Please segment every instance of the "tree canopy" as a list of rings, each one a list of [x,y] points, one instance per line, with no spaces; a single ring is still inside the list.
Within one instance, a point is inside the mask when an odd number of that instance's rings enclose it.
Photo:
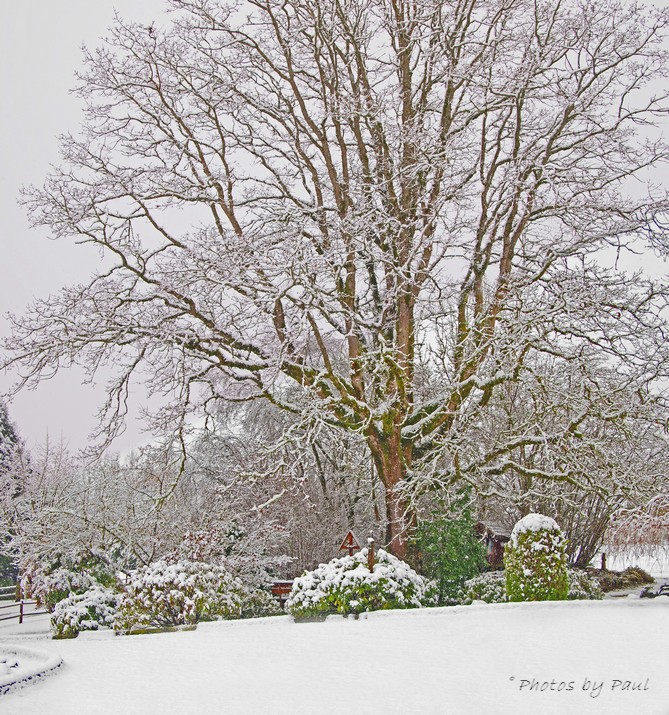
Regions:
[[[630,417],[623,397],[630,394],[653,425],[662,420],[663,402],[657,384],[667,376],[666,293],[653,279],[621,270],[614,255],[650,247],[666,253],[666,192],[648,183],[649,171],[669,156],[656,128],[667,110],[667,96],[656,82],[666,77],[666,12],[614,0],[456,0],[247,0],[237,4],[208,0],[171,0],[172,24],[147,27],[118,20],[102,46],[86,54],[78,89],[87,106],[82,130],[62,140],[63,161],[42,186],[24,197],[34,223],[100,248],[107,265],[93,280],[36,304],[15,322],[8,363],[17,363],[27,384],[76,361],[94,372],[105,363],[117,370],[102,417],[111,437],[124,417],[131,381],[139,378],[172,401],[156,418],[182,432],[190,415],[215,410],[219,401],[267,400],[312,425],[324,424],[359,435],[369,451],[386,494],[388,543],[401,556],[415,496],[465,479],[475,484],[496,474],[582,484],[584,465],[551,459],[523,462],[523,452],[560,453],[577,443],[592,451],[585,425],[619,423]],[[486,429],[512,386],[521,384],[528,416],[491,435]],[[542,371],[548,360],[559,380],[549,385]]]

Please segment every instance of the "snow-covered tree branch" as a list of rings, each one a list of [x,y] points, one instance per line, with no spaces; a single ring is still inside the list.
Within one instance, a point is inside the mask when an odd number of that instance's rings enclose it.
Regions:
[[[307,411],[329,425],[363,438],[385,490],[389,545],[401,557],[414,494],[475,475],[562,478],[564,465],[523,465],[516,453],[556,442],[579,443],[587,420],[616,421],[620,406],[604,404],[609,384],[593,377],[596,368],[618,374],[625,389],[644,395],[667,375],[666,295],[653,281],[606,266],[607,252],[650,244],[666,252],[666,191],[630,189],[669,154],[653,129],[667,112],[667,96],[652,83],[664,77],[667,14],[612,0],[597,3],[517,0],[286,0],[248,0],[234,5],[212,0],[172,0],[173,24],[163,29],[117,22],[102,48],[88,52],[78,91],[87,103],[84,129],[63,139],[63,162],[40,189],[30,190],[25,199],[35,223],[100,248],[108,266],[87,285],[72,287],[16,319],[8,363],[18,365],[28,385],[75,361],[94,372],[104,363],[118,369],[102,418],[110,435],[124,416],[130,380],[141,379],[176,403],[163,413],[183,427],[186,414],[213,408],[218,400],[267,400],[298,415]],[[486,435],[479,450],[458,447],[464,433],[490,422],[488,415],[515,384],[532,391],[534,414],[514,434]],[[554,372],[580,376],[571,390],[565,378],[560,394],[541,394],[536,366],[554,359]]]

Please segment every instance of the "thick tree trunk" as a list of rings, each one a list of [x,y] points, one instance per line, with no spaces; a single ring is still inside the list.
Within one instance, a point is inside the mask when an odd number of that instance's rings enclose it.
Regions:
[[[368,442],[379,477],[385,489],[386,515],[386,544],[391,553],[401,559],[406,559],[408,550],[408,538],[415,519],[413,510],[402,492],[402,483],[411,464],[412,450],[411,446],[402,444],[400,431],[398,427],[389,435],[368,435]]]

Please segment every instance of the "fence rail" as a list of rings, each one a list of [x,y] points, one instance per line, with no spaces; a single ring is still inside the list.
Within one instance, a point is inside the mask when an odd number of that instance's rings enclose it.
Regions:
[[[26,606],[37,606],[36,601],[29,599],[21,599],[20,601],[0,606],[0,622],[17,618],[20,625],[24,619],[32,616],[41,615],[48,613],[46,610],[34,610],[26,611]],[[4,615],[2,613],[8,609],[13,609],[17,612]]]

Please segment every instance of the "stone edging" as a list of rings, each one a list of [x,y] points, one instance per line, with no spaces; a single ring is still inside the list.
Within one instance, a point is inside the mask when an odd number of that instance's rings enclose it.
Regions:
[[[47,676],[52,674],[63,665],[63,659],[59,656],[49,656],[39,652],[12,646],[8,647],[0,645],[0,654],[12,655],[16,656],[20,661],[21,655],[38,662],[28,669],[22,669],[22,673],[18,678],[14,678],[11,674],[0,676],[0,695],[6,694],[14,690],[37,682]]]

